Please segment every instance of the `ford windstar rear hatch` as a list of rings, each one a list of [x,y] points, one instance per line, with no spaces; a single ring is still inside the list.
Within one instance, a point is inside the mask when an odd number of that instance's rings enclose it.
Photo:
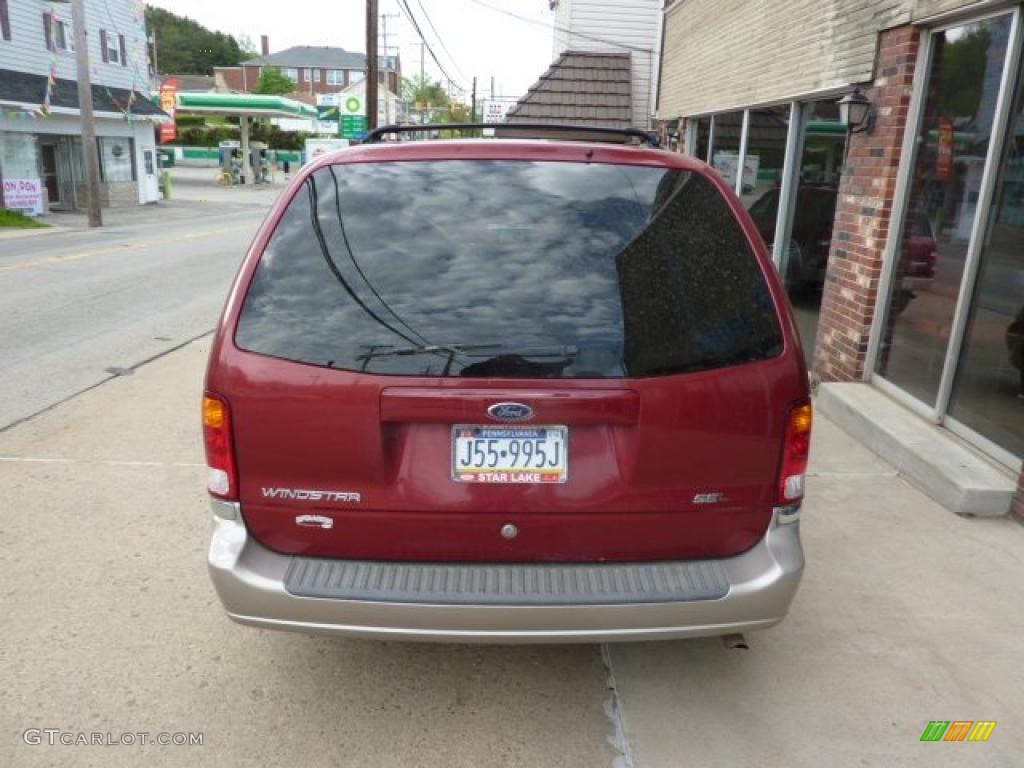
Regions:
[[[279,552],[358,559],[452,561],[593,561],[721,557],[741,552],[760,540],[779,501],[784,438],[803,391],[800,351],[787,342],[791,320],[775,306],[778,287],[718,183],[695,170],[602,162],[467,159],[340,162],[318,168],[297,187],[240,295],[220,350],[222,365],[209,384],[230,422],[232,490],[252,536]]]

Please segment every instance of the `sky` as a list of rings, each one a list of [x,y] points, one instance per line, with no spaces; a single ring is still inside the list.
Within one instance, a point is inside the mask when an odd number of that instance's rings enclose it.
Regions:
[[[553,16],[547,0],[406,0],[431,48],[455,82],[468,91],[474,76],[478,78],[478,96],[487,97],[494,76],[497,96],[519,98],[550,64],[553,42]],[[190,18],[212,29],[237,36],[249,35],[258,50],[260,35],[269,34],[271,53],[296,45],[328,45],[364,52],[365,8],[363,0],[288,0],[284,2],[229,0],[146,0],[151,4]],[[387,15],[387,44],[393,53],[396,47],[401,57],[403,75],[418,75],[420,64],[420,38],[401,7],[400,0],[379,0],[380,12]],[[424,57],[427,76],[446,82],[428,51]],[[526,21],[507,15],[507,11],[530,20]],[[379,43],[383,55],[382,36]]]

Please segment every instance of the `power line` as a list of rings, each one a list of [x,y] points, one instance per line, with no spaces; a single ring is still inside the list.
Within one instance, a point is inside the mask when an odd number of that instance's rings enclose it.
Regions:
[[[423,4],[422,0],[416,0],[417,4],[422,12],[427,23],[435,35],[442,49],[446,54],[457,72],[463,77],[465,77],[465,73],[459,66],[457,62],[445,44],[440,34],[434,25],[426,9]]]
[[[556,24],[521,15],[509,10],[491,5],[481,0],[469,0],[474,4],[519,20],[528,23],[555,30],[571,36],[602,43],[627,50],[650,54],[654,53],[653,48],[646,48],[625,44],[609,39],[583,33],[560,26]]]
[[[464,93],[467,91],[454,80],[442,64],[429,44],[408,4],[408,0],[398,0],[400,6],[404,11],[434,62],[440,70],[445,78],[456,88]]]

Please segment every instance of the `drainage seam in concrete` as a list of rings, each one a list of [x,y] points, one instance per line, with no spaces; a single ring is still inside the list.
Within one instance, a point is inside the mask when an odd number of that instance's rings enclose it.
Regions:
[[[30,414],[20,418],[0,428],[0,434],[33,419],[64,404],[77,397],[93,390],[116,379],[123,378],[123,374],[112,374],[87,387],[72,393],[53,403]],[[163,357],[179,350],[213,333],[215,329],[209,329],[178,344],[130,366],[127,370],[134,371]]]
[[[607,671],[606,687],[609,695],[604,704],[605,713],[612,725],[612,732],[608,737],[608,741],[619,754],[613,761],[613,768],[635,768],[635,764],[627,735],[626,720],[618,690],[612,662],[610,648],[607,643],[602,643],[600,647],[602,660]]]

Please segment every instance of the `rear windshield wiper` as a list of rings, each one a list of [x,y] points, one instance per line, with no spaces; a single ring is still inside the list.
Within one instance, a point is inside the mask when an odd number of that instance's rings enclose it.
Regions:
[[[362,362],[361,370],[365,372],[369,363],[375,359],[384,357],[432,354],[448,356],[442,375],[448,375],[451,367],[456,356],[476,350],[497,349],[504,345],[498,344],[428,344],[424,345],[405,347],[396,347],[388,345],[375,345],[370,347],[368,352],[359,355],[355,358]]]
[[[441,355],[448,357],[441,375],[447,377],[457,356],[468,357],[490,357],[496,350],[504,353],[493,359],[508,359],[511,355],[521,360],[529,357],[538,358],[555,358],[562,361],[562,368],[569,364],[576,356],[579,350],[573,345],[563,345],[509,350],[508,345],[500,343],[472,344],[434,344],[404,347],[397,347],[390,345],[374,345],[369,347],[367,352],[355,357],[362,363],[361,370],[365,372],[370,362],[377,358],[408,356],[427,354]]]

